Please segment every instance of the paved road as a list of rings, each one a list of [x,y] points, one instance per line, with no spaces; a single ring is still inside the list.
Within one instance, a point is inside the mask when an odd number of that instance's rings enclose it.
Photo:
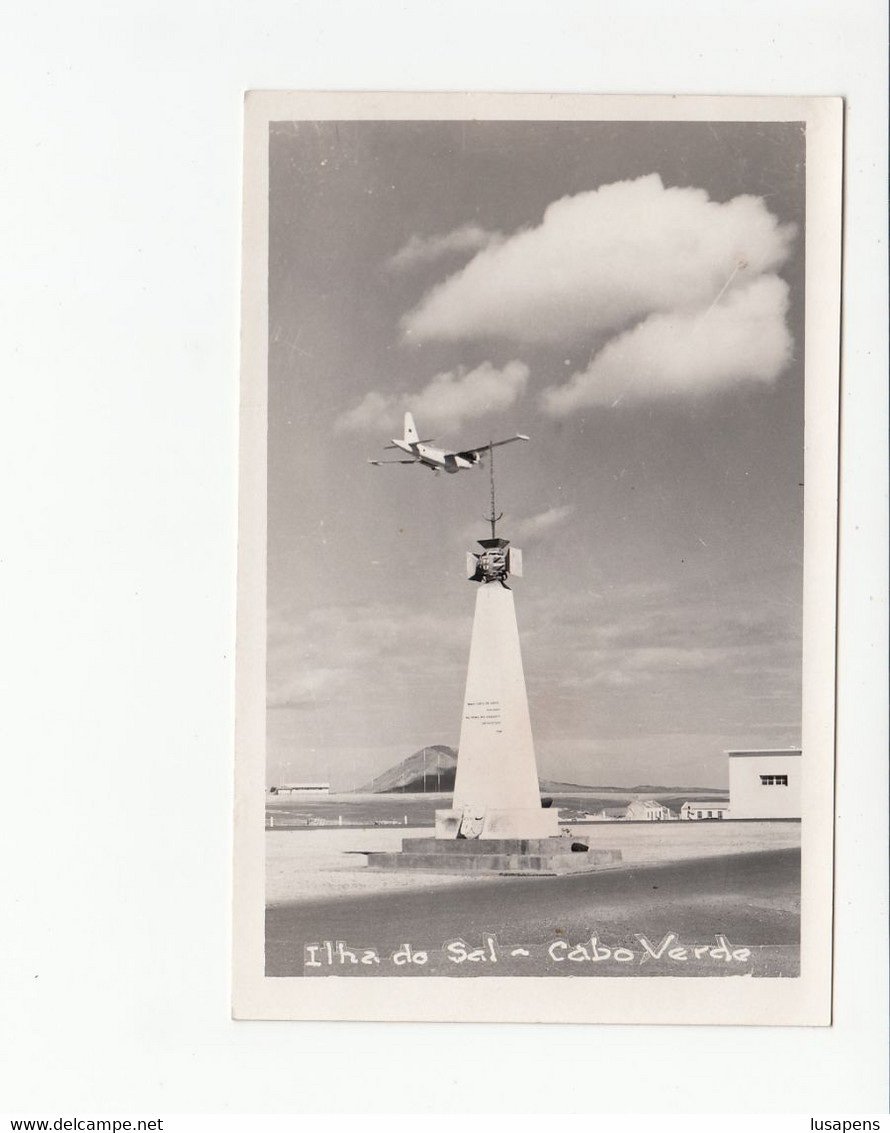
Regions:
[[[498,878],[427,891],[396,891],[274,907],[267,911],[267,975],[574,974],[627,974],[644,958],[640,974],[665,975],[665,965],[683,975],[741,974],[740,965],[757,974],[796,974],[798,961],[800,850],[782,850],[644,866],[555,878]],[[677,936],[667,947],[715,944],[719,933],[736,949],[751,949],[750,960],[727,960],[707,954],[654,961],[641,946],[638,933],[657,947],[670,932]],[[344,941],[350,949],[373,948],[381,961],[364,965],[335,957],[331,967],[326,950],[310,955],[324,961],[319,969],[304,969],[305,945]],[[473,962],[453,961],[461,946],[443,952],[444,945],[459,939],[489,952]],[[585,963],[580,953],[569,963],[568,951],[579,943],[594,951],[589,938],[595,935],[604,962]],[[426,963],[393,966],[392,957],[405,943],[428,957]],[[622,947],[634,952],[634,960],[619,963],[601,952]],[[497,939],[493,946],[485,945],[489,934]]]

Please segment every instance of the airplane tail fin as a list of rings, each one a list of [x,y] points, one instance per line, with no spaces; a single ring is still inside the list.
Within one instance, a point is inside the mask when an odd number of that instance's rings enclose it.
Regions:
[[[419,441],[419,437],[412,414],[406,411],[404,419],[404,441],[407,443],[415,443]]]

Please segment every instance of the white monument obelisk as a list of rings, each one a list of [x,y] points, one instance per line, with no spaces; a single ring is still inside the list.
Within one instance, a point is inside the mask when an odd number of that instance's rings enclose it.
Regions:
[[[542,807],[513,594],[506,579],[522,574],[521,552],[495,534],[494,485],[492,464],[491,539],[478,540],[484,551],[467,555],[470,578],[480,584],[476,599],[452,810],[436,812],[436,838],[537,839],[559,836],[558,811]]]

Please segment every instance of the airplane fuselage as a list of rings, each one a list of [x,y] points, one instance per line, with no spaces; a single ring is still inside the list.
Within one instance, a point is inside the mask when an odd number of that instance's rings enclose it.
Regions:
[[[386,448],[401,451],[408,459],[382,460],[368,460],[372,465],[421,463],[435,472],[445,471],[450,474],[480,466],[486,453],[493,455],[493,448],[520,440],[527,441],[529,437],[521,433],[505,439],[489,441],[487,445],[455,451],[435,447],[430,443],[433,438],[420,438],[411,411],[406,411],[404,417],[404,434],[402,438],[393,438]]]
[[[435,471],[443,471],[453,474],[465,469],[469,469],[481,463],[481,456],[477,453],[470,458],[451,452],[436,448],[420,442],[408,442],[398,438],[393,438],[391,442],[394,446],[421,463]]]

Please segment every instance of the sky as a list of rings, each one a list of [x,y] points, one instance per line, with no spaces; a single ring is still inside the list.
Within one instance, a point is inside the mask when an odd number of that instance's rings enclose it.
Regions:
[[[483,467],[449,476],[410,466],[371,467],[412,410],[421,436],[460,450],[521,432],[532,439],[496,453],[498,532],[524,550],[524,576],[514,587],[539,774],[590,785],[726,785],[725,749],[800,743],[803,440],[804,134],[799,123],[400,122],[280,122],[270,127],[267,741],[269,782],[323,780],[340,789],[355,788],[424,745],[458,743],[476,584],[466,581],[465,552],[488,533],[489,479]]]

